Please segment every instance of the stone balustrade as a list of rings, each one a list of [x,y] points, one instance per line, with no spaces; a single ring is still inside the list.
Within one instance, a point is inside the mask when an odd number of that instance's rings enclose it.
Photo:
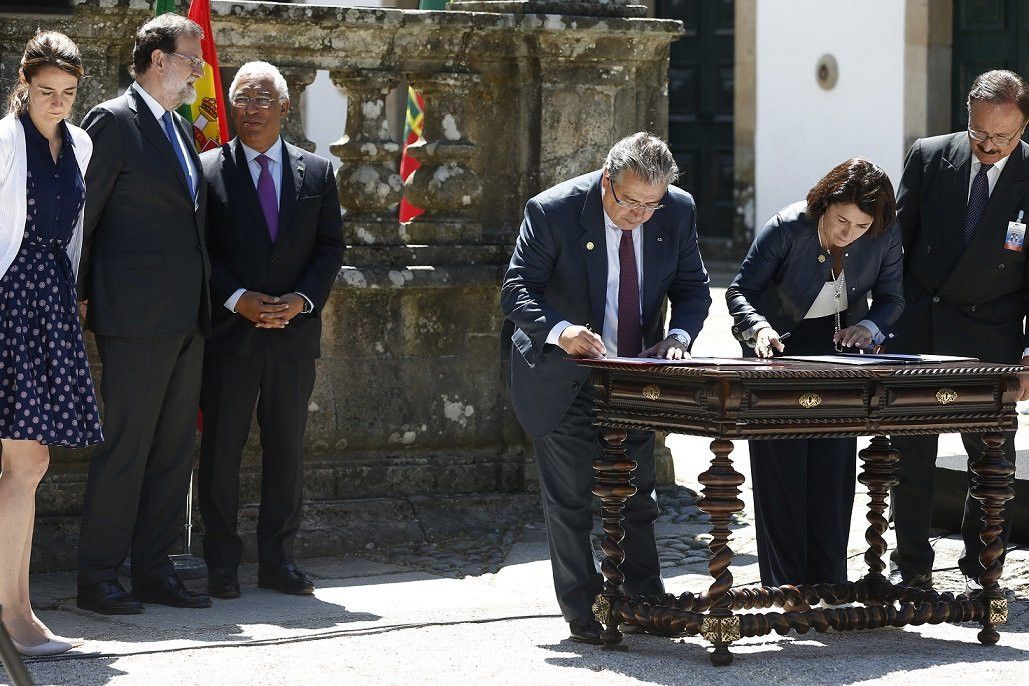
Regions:
[[[326,553],[409,535],[410,528],[395,524],[414,497],[472,499],[490,493],[525,494],[535,479],[527,442],[510,411],[499,352],[499,286],[527,198],[556,182],[599,167],[612,141],[640,128],[666,134],[668,47],[683,32],[679,22],[643,18],[642,7],[622,0],[520,0],[451,2],[454,11],[434,12],[215,0],[211,16],[223,69],[260,58],[281,68],[295,104],[320,69],[348,96],[346,110],[312,113],[339,123],[341,138],[332,146],[349,250],[325,313],[323,351],[307,429],[306,497],[312,511],[299,544],[306,553]],[[13,85],[23,45],[38,26],[65,31],[83,50],[89,76],[80,89],[75,118],[126,86],[133,31],[151,15],[150,3],[139,0],[76,0],[72,14],[22,15],[0,12],[0,97]],[[88,454],[56,451],[41,503],[41,562],[52,568],[69,565]],[[426,100],[423,139],[410,149],[421,168],[405,181],[398,176],[402,131],[390,130],[386,95],[403,83],[419,88]],[[244,464],[244,503],[258,498],[259,449],[252,435]],[[286,139],[310,150],[299,107],[294,107],[283,125]],[[401,196],[427,211],[414,222],[401,226],[396,217]],[[241,526],[253,528],[254,509],[247,507]]]

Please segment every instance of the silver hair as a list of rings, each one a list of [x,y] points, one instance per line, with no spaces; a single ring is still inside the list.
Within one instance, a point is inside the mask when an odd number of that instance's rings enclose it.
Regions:
[[[274,86],[280,101],[289,101],[288,85],[281,73],[274,65],[263,61],[251,61],[241,66],[232,81],[229,90],[229,101],[233,99],[239,87],[240,80],[244,77],[270,75],[273,80]]]
[[[680,173],[673,156],[666,143],[659,138],[647,132],[641,131],[621,139],[608,151],[604,166],[612,181],[620,182],[625,172],[631,172],[648,185],[662,184],[667,185],[673,183]]]

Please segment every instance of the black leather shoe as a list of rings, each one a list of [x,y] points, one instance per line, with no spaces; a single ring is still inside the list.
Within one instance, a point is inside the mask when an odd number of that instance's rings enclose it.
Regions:
[[[890,573],[889,580],[889,584],[903,586],[925,590],[933,590],[933,582],[931,573],[925,574],[921,574],[917,573],[911,574],[906,573],[899,569],[895,569]]]
[[[81,609],[87,610],[106,615],[121,615],[138,614],[144,612],[144,606],[135,600],[131,596],[117,580],[113,581],[106,581],[91,585],[78,587],[77,596],[77,606]]]
[[[284,594],[297,595],[310,595],[314,593],[315,587],[311,579],[291,563],[275,568],[258,568],[258,587],[272,589]]]
[[[133,594],[140,602],[161,604],[173,607],[188,608],[206,608],[212,605],[209,595],[190,591],[182,582],[177,575],[171,574],[159,580],[150,582],[138,582],[133,584]]]
[[[223,599],[232,599],[239,598],[241,594],[239,581],[236,570],[228,568],[215,568],[210,570],[209,569],[207,586],[210,596]]]
[[[600,635],[602,628],[600,624],[592,617],[584,617],[569,622],[571,640],[582,643],[597,645],[603,644]]]

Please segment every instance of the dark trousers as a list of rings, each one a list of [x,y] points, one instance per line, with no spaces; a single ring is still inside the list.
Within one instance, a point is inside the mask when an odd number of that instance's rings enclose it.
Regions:
[[[261,498],[257,530],[258,558],[261,566],[274,567],[294,562],[293,544],[301,523],[303,494],[303,439],[306,426],[308,404],[315,381],[315,359],[288,359],[266,354],[241,357],[207,355],[204,364],[201,404],[204,418],[199,473],[199,505],[205,525],[204,554],[207,567],[235,569],[242,559],[243,543],[237,532],[241,459],[256,406],[262,452]]]
[[[749,440],[754,497],[759,568],[763,586],[772,586],[838,582],[846,581],[846,554],[856,483],[856,439],[852,438],[817,439]],[[834,354],[835,316],[803,320],[792,329],[791,338],[784,342],[789,355]],[[753,356],[753,351],[744,346],[744,355]],[[845,315],[841,315],[841,326],[846,327]]]
[[[846,554],[856,482],[856,438],[830,438],[819,439],[749,440],[755,506],[758,559],[762,585],[769,586],[843,582],[847,576]]]
[[[892,444],[901,453],[897,471],[898,483],[891,491],[891,508],[898,545],[891,555],[891,563],[906,574],[927,574],[931,572],[934,560],[934,552],[929,542],[929,534],[933,510],[938,442],[938,435],[900,436],[892,438]],[[978,560],[983,548],[979,535],[982,525],[982,509],[980,503],[966,494],[961,531],[965,549],[957,564],[967,577],[976,579],[985,571]],[[962,438],[968,457],[969,466],[980,458],[985,448],[981,434],[963,434]],[[1005,433],[1004,454],[1006,459],[1015,465],[1014,432]],[[1005,509],[1004,524],[1001,539],[1006,549],[1012,526],[1010,511]]]
[[[204,342],[198,331],[184,335],[141,338],[96,336],[102,367],[101,395],[104,402],[104,441],[90,460],[78,554],[80,587],[117,579],[117,572],[130,550],[134,583],[154,581],[174,572],[168,557],[181,534],[192,464]]]
[[[560,609],[566,621],[592,616],[591,606],[602,587],[603,579],[599,573],[590,538],[593,521],[592,510],[593,460],[601,454],[598,430],[593,424],[594,418],[592,388],[579,393],[565,417],[554,431],[535,441],[535,454],[540,476],[541,493],[548,536],[555,588]],[[625,560],[621,567],[626,579],[621,589],[629,595],[664,593],[654,534],[654,524],[659,513],[655,493],[654,436],[652,432],[630,431],[625,443],[629,457],[639,464],[632,476],[638,493],[627,501],[623,514]]]

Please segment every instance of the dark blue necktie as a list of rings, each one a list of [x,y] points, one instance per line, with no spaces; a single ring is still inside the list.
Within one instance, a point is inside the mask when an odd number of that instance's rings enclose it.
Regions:
[[[992,164],[982,164],[973,181],[969,195],[964,232],[964,244],[968,245],[981,218],[989,199],[989,189],[987,173],[993,166]]]
[[[192,197],[195,193],[195,188],[192,177],[177,138],[174,129],[171,112],[166,111],[162,117],[165,133],[173,149],[181,167]]]

